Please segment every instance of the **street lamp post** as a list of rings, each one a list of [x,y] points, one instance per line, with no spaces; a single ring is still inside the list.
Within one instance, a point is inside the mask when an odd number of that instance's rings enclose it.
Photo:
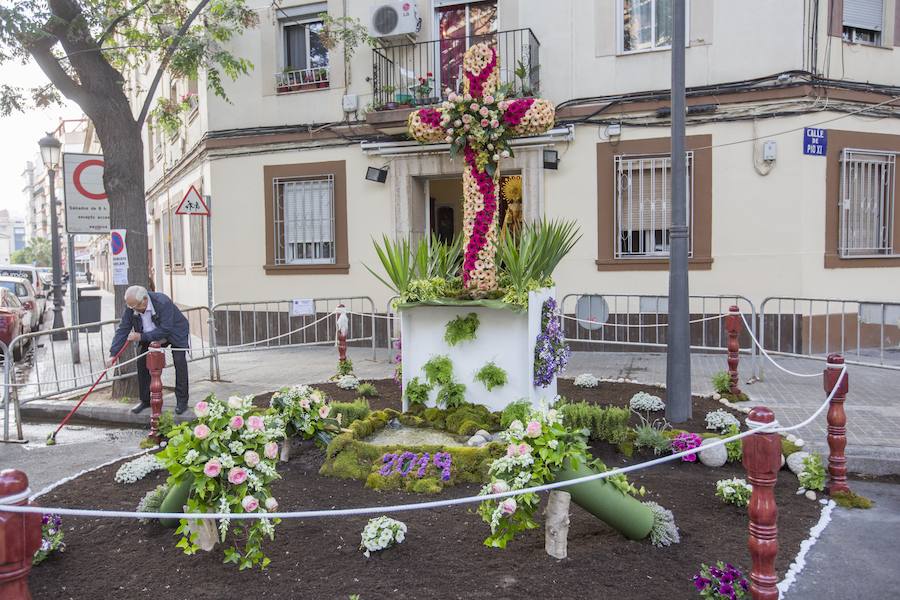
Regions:
[[[40,147],[41,157],[48,174],[50,205],[50,215],[53,287],[53,319],[52,328],[57,331],[51,336],[54,341],[69,339],[63,327],[64,325],[62,309],[61,270],[61,255],[55,186],[55,176],[60,164],[61,150],[61,142],[51,133],[49,133],[38,142]]]

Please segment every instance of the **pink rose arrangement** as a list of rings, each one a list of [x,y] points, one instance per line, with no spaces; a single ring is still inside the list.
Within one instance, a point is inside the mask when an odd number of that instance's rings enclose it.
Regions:
[[[339,425],[335,419],[330,418],[331,408],[322,392],[306,385],[302,385],[280,390],[273,395],[270,404],[271,408],[287,425],[287,433],[289,437],[298,436],[309,440],[321,431],[330,434],[339,432]]]
[[[169,471],[176,485],[191,475],[193,491],[190,503],[191,509],[200,512],[254,512],[264,505],[269,507],[270,485],[278,476],[277,470],[278,440],[284,439],[285,431],[282,418],[271,410],[261,415],[248,398],[233,397],[223,401],[211,396],[195,405],[196,421],[190,424],[180,424],[171,431],[169,444],[158,456]],[[223,541],[230,542],[225,548],[226,562],[234,562],[245,568],[269,563],[261,549],[264,540],[273,536],[276,522],[271,520],[232,521],[225,519],[218,524]],[[182,536],[179,545],[187,554],[198,550],[183,522],[177,533]],[[183,459],[192,456],[205,456],[205,462]]]

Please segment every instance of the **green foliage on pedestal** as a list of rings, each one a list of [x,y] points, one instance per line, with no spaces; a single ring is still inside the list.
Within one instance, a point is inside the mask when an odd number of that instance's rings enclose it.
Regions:
[[[472,312],[465,316],[457,316],[446,324],[445,330],[444,339],[449,346],[454,346],[464,341],[472,340],[476,339],[476,334],[480,323],[478,313]]]
[[[482,383],[489,392],[495,388],[504,386],[508,381],[508,377],[506,371],[498,366],[493,362],[489,362],[475,374],[474,379]]]
[[[441,387],[438,391],[436,400],[439,405],[442,405],[448,409],[463,406],[466,402],[465,397],[466,385],[456,382],[449,382]]]

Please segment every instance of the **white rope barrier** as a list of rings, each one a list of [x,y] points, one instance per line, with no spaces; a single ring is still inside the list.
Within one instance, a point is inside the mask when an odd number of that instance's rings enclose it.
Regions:
[[[753,342],[759,349],[763,356],[764,356],[776,367],[784,372],[797,377],[816,377],[821,375],[821,373],[810,373],[812,374],[794,372],[780,365],[772,359],[772,358],[759,342],[753,333],[743,314],[741,314],[745,329],[751,338]]]
[[[229,519],[233,520],[311,518],[381,514],[463,505],[568,487],[652,467],[699,452],[701,448],[694,448],[647,461],[569,480],[498,493],[388,506],[264,513],[168,513],[39,507],[33,506],[9,506],[0,497],[0,512],[55,514],[71,516],[118,518],[168,519]],[[766,432],[781,433],[798,429],[810,423],[829,405],[846,374],[846,364],[834,367],[841,368],[841,372],[833,388],[819,409],[803,422],[789,427],[780,427],[776,421],[769,423],[753,423],[750,430],[725,438],[719,438],[703,446],[703,450],[733,442],[748,436]]]
[[[634,324],[624,323],[605,323],[594,320],[581,319],[563,314],[561,318],[582,323],[606,327],[621,327],[644,328],[651,328],[668,327],[669,323]],[[692,324],[719,319],[726,317],[729,313],[720,314],[687,321]],[[604,341],[602,340],[592,340],[595,341]]]

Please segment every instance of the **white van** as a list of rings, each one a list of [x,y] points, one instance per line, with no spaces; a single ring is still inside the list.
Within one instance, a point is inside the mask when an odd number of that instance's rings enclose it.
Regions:
[[[18,277],[26,279],[31,283],[34,289],[39,317],[39,323],[43,323],[46,306],[47,297],[51,290],[48,286],[45,286],[39,274],[39,268],[29,265],[14,264],[0,266],[0,276],[9,277]]]

